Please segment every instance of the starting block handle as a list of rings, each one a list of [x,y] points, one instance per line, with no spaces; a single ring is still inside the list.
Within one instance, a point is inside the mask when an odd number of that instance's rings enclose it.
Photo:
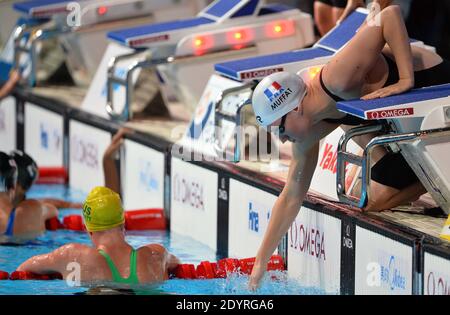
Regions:
[[[337,193],[340,200],[348,204],[361,208],[365,207],[369,199],[371,174],[371,154],[373,149],[378,146],[383,146],[391,144],[399,144],[406,143],[418,140],[446,136],[450,136],[450,127],[416,131],[416,132],[383,135],[373,138],[367,145],[361,157],[356,156],[346,151],[346,147],[349,140],[356,136],[383,130],[384,125],[374,125],[376,126],[360,127],[355,128],[343,135],[338,144],[337,169]],[[360,198],[346,195],[345,186],[345,163],[357,164],[362,166],[362,185]]]
[[[217,127],[221,127],[221,121],[224,120],[236,123],[235,124],[238,129],[235,133],[235,145],[233,161],[236,163],[240,161],[241,149],[241,142],[240,127],[242,126],[243,122],[242,116],[241,112],[244,107],[251,104],[251,96],[249,99],[245,100],[239,104],[235,114],[233,114],[223,111],[222,106],[224,100],[227,96],[234,95],[238,94],[244,91],[249,89],[253,90],[256,86],[258,82],[249,82],[237,87],[233,87],[225,90],[220,94],[215,103],[215,109],[214,124],[216,128],[215,131],[216,132],[215,136],[216,148],[221,148],[220,137],[217,133]]]
[[[32,26],[25,24],[23,24],[17,27],[14,33],[14,67],[19,70],[20,66],[20,58],[23,53],[28,55],[31,63],[31,72],[28,81],[29,86],[35,86],[37,79],[37,51],[36,47],[38,42],[44,40],[52,38],[71,31],[69,27],[62,27],[55,26],[51,21],[37,26]],[[21,44],[25,38],[25,44]],[[26,40],[27,35],[30,37]]]
[[[133,92],[132,88],[133,84],[133,72],[140,68],[153,68],[158,65],[171,63],[177,59],[173,56],[171,56],[158,59],[154,59],[150,56],[145,57],[145,59],[141,61],[136,61],[127,67],[125,79],[120,78],[115,75],[116,66],[119,62],[130,59],[133,59],[137,56],[142,54],[142,51],[138,51],[126,54],[112,58],[108,66],[107,85],[107,93],[106,110],[109,116],[114,120],[123,121],[127,121],[132,119],[132,111],[130,107],[133,99]],[[114,91],[114,84],[122,85],[125,89],[126,96],[124,110],[120,113],[116,113],[114,103],[114,99],[113,95]]]
[[[337,164],[336,185],[336,189],[339,200],[356,207],[362,208],[367,204],[370,181],[370,155],[367,155],[365,149],[363,156],[358,156],[347,151],[347,144],[354,137],[383,130],[384,126],[382,125],[373,125],[369,126],[364,126],[351,129],[342,136],[338,144]],[[346,191],[345,184],[345,168],[347,163],[357,165],[362,167],[362,173],[363,177],[361,193],[360,197],[349,196]],[[363,180],[369,177],[369,181]]]

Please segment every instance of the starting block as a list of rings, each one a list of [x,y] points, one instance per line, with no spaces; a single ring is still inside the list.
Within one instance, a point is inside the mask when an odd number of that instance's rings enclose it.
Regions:
[[[128,54],[119,55],[110,59],[108,69],[106,111],[111,118],[118,120],[128,120],[132,118],[132,112],[129,108],[133,100],[132,86],[134,82],[133,71],[144,68],[157,69],[163,80],[172,88],[180,102],[192,108],[196,106],[215,64],[220,61],[246,57],[302,47],[312,44],[314,40],[312,19],[310,15],[299,11],[298,9],[278,4],[264,5],[260,0],[215,0],[195,17],[111,32],[107,35],[111,41],[131,50]],[[119,72],[120,63],[126,63],[133,60]],[[196,73],[195,80],[192,80],[192,73]]]
[[[416,89],[406,93],[385,98],[366,101],[360,100],[338,102],[337,108],[342,112],[367,120],[380,120],[385,121],[384,126],[357,127],[349,131],[342,137],[338,147],[337,176],[337,192],[340,200],[362,208],[366,205],[369,198],[370,190],[371,152],[374,147],[382,145],[391,147],[394,152],[400,151],[421,182],[436,202],[446,213],[450,213],[450,165],[447,160],[450,153],[450,84],[442,85]],[[345,192],[345,173],[344,168],[346,163],[356,164],[362,167],[362,189],[360,198],[349,197]],[[376,131],[385,130],[385,134],[372,139],[364,150],[361,158],[346,151],[347,142],[355,136]]]

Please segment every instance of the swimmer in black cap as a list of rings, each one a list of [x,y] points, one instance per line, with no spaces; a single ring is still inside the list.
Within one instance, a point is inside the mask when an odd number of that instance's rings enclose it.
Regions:
[[[10,156],[14,159],[18,169],[18,176],[17,185],[14,203],[18,204],[22,202],[26,199],[26,194],[27,192],[35,182],[37,180],[39,173],[38,167],[36,163],[29,155],[21,151],[18,150],[11,152]],[[82,208],[82,204],[69,202],[63,200],[46,198],[44,199],[39,199],[40,202],[47,203],[52,205],[57,208]]]
[[[17,179],[17,168],[15,163],[13,159],[8,155],[0,151],[0,235],[12,236],[13,232],[13,228],[15,215],[15,210],[13,206],[13,201],[15,197],[15,190]]]
[[[13,157],[0,151],[0,238],[1,242],[19,242],[35,238],[46,231],[45,221],[57,216],[58,212],[54,206],[34,200],[26,200],[18,202],[17,192],[20,190],[18,182],[19,174],[19,170]]]

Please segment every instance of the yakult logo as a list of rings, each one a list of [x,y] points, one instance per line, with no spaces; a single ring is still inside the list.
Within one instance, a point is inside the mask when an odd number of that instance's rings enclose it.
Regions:
[[[328,170],[332,172],[334,174],[336,174],[337,170],[337,150],[333,150],[333,145],[328,143],[325,143],[325,147],[323,153],[322,158],[319,165],[323,170]]]
[[[391,291],[400,290],[406,290],[407,280],[406,276],[403,273],[402,269],[396,261],[395,255],[389,256],[389,260],[386,264],[374,262],[369,263],[367,267],[368,274],[367,281],[368,286],[372,287],[376,287],[387,286]]]
[[[311,227],[307,226],[299,222],[295,221],[291,226],[289,237],[290,241],[289,245],[293,250],[315,257],[316,259],[326,261],[325,238],[325,234],[320,228],[316,227]]]
[[[173,197],[174,201],[175,201],[199,210],[205,210],[204,187],[202,183],[196,180],[190,179],[180,174],[176,174],[173,178]]]
[[[71,139],[71,156],[74,161],[84,165],[92,169],[98,169],[99,165],[99,151],[97,143],[94,143],[86,139],[79,137],[75,135]]]
[[[450,288],[449,279],[443,276],[433,272],[429,272],[425,277],[425,293],[428,295],[450,295]]]

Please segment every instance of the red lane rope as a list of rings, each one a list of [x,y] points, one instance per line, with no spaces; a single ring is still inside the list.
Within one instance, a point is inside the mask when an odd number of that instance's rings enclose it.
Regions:
[[[166,230],[166,221],[163,209],[142,209],[140,210],[125,211],[125,230]],[[86,231],[85,226],[81,215],[75,214],[64,217],[62,224],[56,217],[46,221],[46,226],[48,230],[52,230],[65,229],[75,231]]]
[[[237,273],[250,275],[255,262],[255,257],[252,258],[239,259],[229,258],[222,259],[217,262],[202,261],[196,268],[194,264],[182,264],[178,265],[174,273],[170,275],[171,279],[175,278],[182,279],[204,279],[225,278],[230,274]],[[57,273],[41,275],[26,271],[13,271],[10,275],[4,271],[0,271],[0,280],[49,280],[62,279],[62,274]],[[285,269],[282,257],[278,255],[273,255],[270,259],[267,268],[268,271],[275,270],[284,271]]]
[[[254,258],[237,259],[233,258],[228,258],[222,259],[217,262],[202,261],[196,268],[193,264],[179,264],[172,277],[182,279],[202,279],[225,278],[231,273],[238,273],[250,275],[256,259]],[[280,255],[273,255],[270,259],[267,268],[268,271],[278,270],[283,272],[285,269],[283,260]]]

